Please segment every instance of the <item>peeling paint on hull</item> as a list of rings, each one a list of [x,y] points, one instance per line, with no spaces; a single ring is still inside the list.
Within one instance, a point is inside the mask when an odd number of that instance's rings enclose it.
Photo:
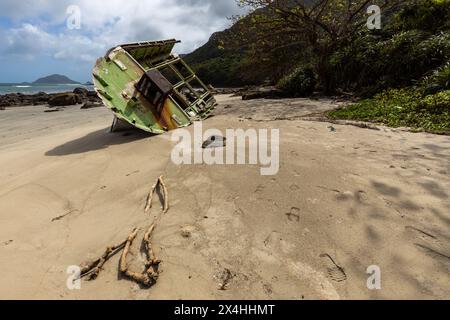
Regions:
[[[197,121],[206,119],[217,105],[216,101],[207,86],[199,79],[188,65],[178,56],[172,53],[173,46],[180,41],[174,40],[164,40],[166,41],[143,42],[121,45],[111,49],[107,52],[106,56],[98,59],[93,70],[93,79],[96,92],[106,106],[114,112],[116,118],[142,130],[156,134],[160,134],[170,130],[188,126]]]

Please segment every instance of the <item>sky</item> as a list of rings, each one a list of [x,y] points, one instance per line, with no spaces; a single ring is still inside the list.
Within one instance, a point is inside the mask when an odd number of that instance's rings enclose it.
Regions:
[[[234,0],[65,0],[0,0],[0,83],[10,83],[31,82],[41,77],[53,74],[63,74],[76,81],[85,82],[91,80],[91,70],[97,58],[104,55],[109,48],[124,43],[151,40],[175,39],[183,41],[174,48],[177,53],[188,53],[207,42],[212,33],[226,29],[231,23],[229,18],[234,15],[243,13],[243,9],[238,6]]]

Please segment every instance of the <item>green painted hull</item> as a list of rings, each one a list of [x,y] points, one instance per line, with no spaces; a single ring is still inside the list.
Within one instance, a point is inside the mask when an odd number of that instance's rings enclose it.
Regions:
[[[135,127],[148,132],[159,134],[182,127],[188,126],[192,123],[207,118],[214,109],[217,104],[211,92],[182,59],[171,52],[177,41],[173,40],[146,42],[122,45],[109,50],[106,56],[98,59],[93,70],[94,85],[99,96],[107,107],[112,110],[117,118],[127,122]]]

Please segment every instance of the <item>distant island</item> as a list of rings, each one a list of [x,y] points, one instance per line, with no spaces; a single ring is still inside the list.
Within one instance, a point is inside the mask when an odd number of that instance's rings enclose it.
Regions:
[[[63,75],[55,74],[45,77],[41,78],[33,82],[33,84],[80,84],[79,82],[72,80],[65,76]]]

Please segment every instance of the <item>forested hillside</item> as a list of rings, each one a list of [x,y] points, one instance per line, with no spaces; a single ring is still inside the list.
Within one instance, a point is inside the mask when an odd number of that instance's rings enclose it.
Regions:
[[[217,86],[238,86],[244,84],[259,84],[267,80],[276,83],[291,72],[299,68],[313,69],[319,86],[315,89],[353,91],[368,95],[378,92],[384,88],[411,85],[445,64],[449,59],[450,46],[449,33],[449,0],[422,0],[388,1],[370,1],[359,0],[313,1],[316,5],[310,4],[300,5],[305,1],[277,1],[278,5],[269,5],[270,0],[244,1],[257,7],[263,7],[240,19],[229,29],[212,35],[210,39],[205,45],[188,55],[186,59],[205,81]],[[380,3],[382,18],[382,26],[380,30],[368,30],[366,23],[369,16],[366,12],[367,4]],[[341,9],[347,3],[352,3],[351,9]],[[301,13],[304,7],[307,13],[303,17]],[[355,15],[352,19],[346,18],[350,15]],[[307,20],[318,21],[313,24]]]
[[[387,1],[365,0],[317,0],[313,1],[295,0],[240,0],[239,2],[254,9],[250,14],[238,18],[230,29],[214,34],[207,44],[185,57],[204,81],[218,87],[268,83],[278,86],[288,96],[308,96],[315,92],[330,94],[349,94],[363,98],[373,98],[370,104],[367,100],[362,109],[343,110],[331,116],[338,118],[349,118],[381,121],[396,126],[405,125],[437,131],[450,131],[450,0],[393,0]],[[381,27],[369,30],[367,23],[370,14],[366,9],[371,5],[377,5],[381,10]],[[373,106],[384,105],[375,112]]]

